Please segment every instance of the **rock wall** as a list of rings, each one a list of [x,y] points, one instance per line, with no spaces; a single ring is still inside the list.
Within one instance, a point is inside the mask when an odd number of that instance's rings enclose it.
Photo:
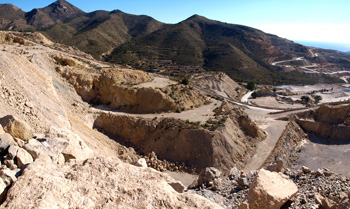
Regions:
[[[150,119],[138,118],[110,113],[101,113],[95,120],[94,127],[114,138],[119,142],[133,147],[142,154],[146,155],[154,151],[160,159],[164,159],[174,162],[184,163],[188,166],[195,166],[201,169],[207,167],[216,167],[224,171],[227,171],[234,166],[243,167],[245,162],[253,153],[257,142],[263,140],[265,136],[261,130],[251,121],[242,127],[239,115],[244,113],[239,110],[234,110],[226,121],[224,126],[220,127],[214,131],[207,130],[199,126],[188,124],[183,121],[169,118],[155,119]],[[249,135],[250,131],[254,134]],[[248,124],[252,125],[248,128]]]
[[[91,103],[107,105],[111,108],[132,113],[149,113],[173,111],[179,111],[198,107],[209,101],[208,99],[197,91],[185,86],[181,85],[174,87],[167,87],[163,89],[149,88],[141,88],[133,87],[133,85],[150,81],[154,78],[143,71],[120,69],[105,69],[100,72],[90,72],[87,70],[75,69],[73,64],[66,64],[70,66],[58,67],[57,70],[69,83],[73,85],[79,95],[86,101]],[[59,58],[64,63],[72,63],[67,61],[67,59]]]
[[[344,104],[346,105],[338,105],[334,106],[328,105],[324,105],[314,111],[310,111],[306,113],[300,114],[296,121],[305,131],[310,133],[314,135],[322,141],[322,142],[330,144],[339,144],[350,143],[350,105]]]

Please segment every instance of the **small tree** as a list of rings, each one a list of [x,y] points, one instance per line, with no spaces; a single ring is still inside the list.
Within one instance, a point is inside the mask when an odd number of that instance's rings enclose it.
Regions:
[[[250,81],[249,83],[248,81],[246,88],[252,91],[256,89],[256,87],[254,81]]]
[[[308,96],[303,96],[301,97],[302,103],[306,104],[310,101],[310,97]]]
[[[188,85],[189,83],[189,82],[188,78],[184,78],[183,80],[182,78],[181,84]]]
[[[315,99],[315,103],[317,104],[323,99],[320,95],[316,95],[314,99]]]
[[[255,99],[256,98],[260,95],[255,91],[254,91],[251,96]]]

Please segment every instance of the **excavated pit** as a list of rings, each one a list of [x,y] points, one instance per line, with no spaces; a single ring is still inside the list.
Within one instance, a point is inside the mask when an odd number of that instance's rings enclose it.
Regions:
[[[106,134],[120,143],[132,147],[144,156],[154,151],[159,159],[173,162],[184,163],[188,166],[192,166],[196,167],[200,170],[206,167],[215,167],[227,172],[234,166],[242,168],[248,159],[254,152],[256,143],[263,140],[266,136],[243,112],[237,108],[234,108],[225,113],[227,119],[224,124],[220,126],[213,131],[208,130],[198,125],[190,124],[178,119],[168,118],[159,118],[148,119],[139,117],[135,117],[104,112],[97,117],[93,127]]]

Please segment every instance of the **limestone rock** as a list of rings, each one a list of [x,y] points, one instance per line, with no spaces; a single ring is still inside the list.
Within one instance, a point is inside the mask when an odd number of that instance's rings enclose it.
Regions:
[[[8,149],[8,153],[7,157],[9,160],[13,160],[16,156],[19,148],[18,146],[10,145]]]
[[[283,167],[283,160],[278,160],[268,166],[267,169],[268,171],[275,172],[281,172],[281,171]]]
[[[17,158],[17,163],[20,168],[23,169],[29,164],[33,162],[33,158],[32,157],[25,149],[21,148],[19,148],[17,153],[16,160]]]
[[[136,163],[135,161],[135,165],[139,167],[147,168],[148,167],[147,164],[146,160],[144,158],[140,158],[139,161],[138,159]]]
[[[308,167],[304,166],[302,166],[302,169],[305,174],[307,174],[311,172],[311,171]]]
[[[64,157],[66,162],[72,159],[81,160],[85,160],[88,158],[93,157],[93,152],[80,137],[80,136],[71,131],[67,129],[62,129],[55,127],[50,127],[50,132],[47,137],[49,137],[57,140],[58,139],[60,138],[67,142],[63,142],[63,147],[64,147],[61,153],[62,153]]]
[[[1,134],[5,133],[3,128],[1,124],[0,125],[0,134]]]
[[[111,158],[96,158],[76,163],[66,163],[62,165],[52,164],[47,164],[36,161],[28,166],[24,171],[22,175],[13,186],[9,189],[6,200],[3,205],[9,208],[28,208],[28,206],[35,208],[160,208],[164,207],[169,208],[221,208],[221,207],[200,196],[190,193],[179,193],[173,190],[166,180],[167,176],[152,169],[145,169],[121,162],[119,159]]]
[[[232,179],[238,179],[236,178],[240,177],[241,172],[237,169],[239,168],[234,167],[232,168],[231,169],[229,173],[229,177]]]
[[[13,160],[6,159],[5,161],[4,159],[4,164],[9,168],[12,170],[13,170],[17,169],[17,165],[13,162],[15,161]]]
[[[186,187],[179,181],[172,181],[174,182],[169,182],[169,185],[176,191],[180,193],[183,193]]]
[[[201,186],[202,184],[207,185],[211,182],[212,183],[214,179],[219,178],[221,174],[221,171],[213,167],[208,167],[201,171],[200,173],[197,180],[195,180],[190,187],[192,188],[195,187]]]
[[[261,169],[259,173],[253,181],[251,185],[248,193],[248,197],[247,201],[249,209],[278,209],[298,192],[297,186],[286,176],[284,174],[272,172]]]
[[[0,134],[0,153],[4,153],[5,150],[11,145],[17,145],[13,138],[10,134],[6,133],[2,134]]]
[[[4,179],[0,178],[0,202],[3,202],[5,200],[6,196],[6,190],[7,186],[3,180]]]
[[[14,137],[17,137],[23,140],[29,140],[33,135],[33,131],[31,127],[25,122],[19,119],[18,119],[11,115],[9,115],[0,119],[0,123],[3,127],[5,132],[10,134]]]

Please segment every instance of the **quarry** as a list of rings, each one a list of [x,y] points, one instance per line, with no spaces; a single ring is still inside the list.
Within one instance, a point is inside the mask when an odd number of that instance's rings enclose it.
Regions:
[[[189,83],[183,82],[182,78],[171,77],[128,68],[118,65],[99,61],[76,48],[52,42],[40,33],[0,32],[0,147],[1,159],[0,178],[1,208],[206,208],[350,208],[349,142],[350,124],[349,87],[345,84],[320,84],[311,86],[276,86],[258,85],[256,90],[260,96],[256,98],[248,97],[247,101],[240,100],[251,91],[245,86],[234,81],[224,73],[200,73],[188,78]],[[301,96],[310,96],[310,101],[303,103]],[[323,99],[316,103],[316,95],[320,95]],[[286,191],[281,194],[281,187]]]

